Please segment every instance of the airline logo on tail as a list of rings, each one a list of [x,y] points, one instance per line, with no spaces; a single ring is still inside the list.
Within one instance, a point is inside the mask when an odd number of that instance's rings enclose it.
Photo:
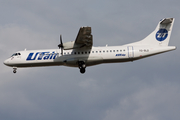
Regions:
[[[162,41],[163,41],[167,38],[168,34],[168,31],[165,29],[160,29],[156,34],[156,39],[161,42]]]

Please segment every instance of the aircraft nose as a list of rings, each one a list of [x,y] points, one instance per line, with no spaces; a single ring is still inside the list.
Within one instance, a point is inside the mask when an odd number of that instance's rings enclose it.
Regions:
[[[8,65],[9,61],[10,60],[5,60],[3,63],[6,65]]]

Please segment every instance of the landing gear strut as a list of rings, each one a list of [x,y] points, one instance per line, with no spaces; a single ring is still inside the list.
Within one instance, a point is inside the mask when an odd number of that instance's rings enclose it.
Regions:
[[[82,74],[85,73],[86,69],[85,71],[86,65],[84,61],[78,61],[78,64],[80,71]]]
[[[17,71],[17,67],[13,67],[13,73],[16,73]]]

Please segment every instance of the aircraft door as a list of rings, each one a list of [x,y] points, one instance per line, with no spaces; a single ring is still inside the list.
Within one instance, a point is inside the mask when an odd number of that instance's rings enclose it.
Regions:
[[[128,51],[128,56],[129,58],[133,58],[134,57],[134,53],[133,46],[129,46],[127,47]]]

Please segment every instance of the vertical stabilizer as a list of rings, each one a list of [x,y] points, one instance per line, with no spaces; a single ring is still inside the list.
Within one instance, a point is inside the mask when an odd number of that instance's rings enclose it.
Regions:
[[[145,38],[142,40],[141,41],[129,44],[127,45],[144,45],[159,46],[168,46],[172,30],[174,22],[175,19],[173,18],[164,18],[166,19],[162,19],[158,24],[155,30]]]

